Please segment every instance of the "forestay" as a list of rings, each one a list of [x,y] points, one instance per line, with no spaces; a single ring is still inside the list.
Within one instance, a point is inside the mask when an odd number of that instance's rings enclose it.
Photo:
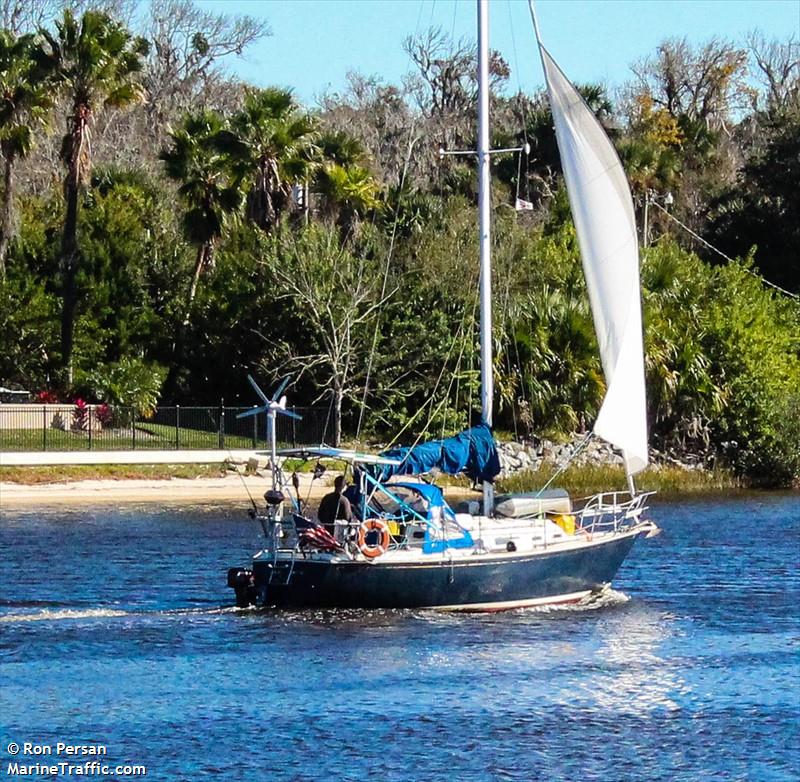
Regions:
[[[579,243],[606,383],[607,391],[594,428],[596,434],[622,450],[628,475],[633,475],[646,467],[648,461],[646,411],[638,246],[631,194],[619,157],[598,120],[540,42],[540,48],[566,185]]]

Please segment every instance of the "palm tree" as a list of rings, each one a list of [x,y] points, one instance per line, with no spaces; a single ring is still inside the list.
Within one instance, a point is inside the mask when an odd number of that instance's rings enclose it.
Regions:
[[[103,12],[88,11],[78,20],[70,10],[65,10],[62,19],[56,22],[56,36],[42,30],[49,48],[49,55],[68,101],[67,132],[62,141],[61,159],[66,169],[64,188],[66,207],[61,250],[61,264],[64,276],[62,322],[61,326],[62,360],[67,383],[72,383],[72,359],[75,316],[78,296],[76,281],[80,260],[77,232],[79,197],[88,180],[91,169],[91,130],[97,109],[103,106],[123,108],[143,99],[143,90],[138,80],[149,45],[143,38],[134,37],[126,27]]]
[[[17,161],[26,157],[32,149],[35,125],[45,121],[53,103],[51,86],[52,70],[38,45],[36,38],[31,35],[16,36],[7,30],[0,30],[0,151],[4,161],[2,202],[0,206],[0,281],[5,277],[5,261],[13,229],[13,207],[14,173]]]
[[[314,121],[301,110],[289,91],[273,87],[261,90],[250,89],[246,93],[243,108],[232,118],[230,131],[221,135],[221,140],[234,160],[247,190],[246,216],[249,221],[269,232],[277,223],[282,213],[292,204],[292,184],[306,180],[313,166],[312,160],[316,152],[315,139],[316,134]]]
[[[322,133],[319,138],[318,144],[321,156],[324,160],[346,166],[363,164],[366,160],[367,156],[364,146],[359,139],[342,131],[333,131],[329,130]]]
[[[171,145],[160,153],[160,157],[170,178],[180,183],[178,193],[186,208],[183,218],[183,227],[188,240],[197,247],[195,266],[187,298],[184,325],[188,324],[199,280],[203,272],[213,268],[215,247],[222,235],[225,224],[238,212],[242,199],[239,179],[232,172],[230,159],[227,154],[224,134],[226,130],[222,116],[210,110],[193,115],[187,115],[181,128],[170,132]]]
[[[366,154],[360,141],[343,132],[326,132],[321,136],[319,144],[324,161],[317,169],[315,186],[322,198],[322,210],[335,220],[340,229],[343,240],[356,234],[360,220],[367,213],[380,210],[382,206],[379,196],[380,190],[379,185],[365,165]]]
[[[348,237],[353,237],[357,233],[360,221],[367,213],[380,210],[382,205],[379,196],[379,185],[366,168],[356,165],[345,166],[337,163],[326,163],[320,169],[317,179],[317,187],[323,198],[323,210],[333,217],[341,232],[343,240]]]

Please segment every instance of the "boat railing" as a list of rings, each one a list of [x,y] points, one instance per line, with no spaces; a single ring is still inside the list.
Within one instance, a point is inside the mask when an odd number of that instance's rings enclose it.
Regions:
[[[650,492],[638,493],[634,495],[627,491],[616,491],[599,493],[583,499],[583,508],[576,514],[579,529],[589,534],[624,531],[635,525],[643,512],[647,509],[647,499],[656,492]]]

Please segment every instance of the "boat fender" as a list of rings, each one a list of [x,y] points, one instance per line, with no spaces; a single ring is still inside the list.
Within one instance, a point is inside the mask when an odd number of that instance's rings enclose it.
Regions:
[[[361,553],[370,560],[378,557],[385,553],[390,543],[391,538],[388,525],[383,519],[367,519],[359,526],[358,541],[358,547]],[[367,539],[370,533],[378,532],[379,540],[375,543],[370,543]]]
[[[574,535],[576,530],[576,517],[572,514],[557,514],[552,519],[554,523],[560,527],[563,531],[569,535]]]

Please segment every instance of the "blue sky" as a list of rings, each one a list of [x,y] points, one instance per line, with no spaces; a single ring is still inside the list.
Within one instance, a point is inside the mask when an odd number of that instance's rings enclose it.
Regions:
[[[199,0],[203,7],[228,13],[244,13],[268,20],[274,34],[240,60],[230,62],[228,68],[246,81],[262,86],[273,84],[292,87],[299,99],[310,105],[325,90],[343,89],[349,69],[380,77],[389,82],[399,82],[412,66],[401,47],[405,37],[436,24],[456,37],[475,36],[475,3],[471,0]],[[545,44],[573,82],[596,81],[613,88],[629,78],[629,63],[652,52],[661,39],[683,35],[696,43],[717,35],[741,41],[747,32],[757,28],[770,37],[800,36],[800,0],[537,0],[537,12]],[[490,7],[490,35],[493,47],[502,53],[512,68],[511,89],[533,90],[542,82],[526,0],[493,0]]]

